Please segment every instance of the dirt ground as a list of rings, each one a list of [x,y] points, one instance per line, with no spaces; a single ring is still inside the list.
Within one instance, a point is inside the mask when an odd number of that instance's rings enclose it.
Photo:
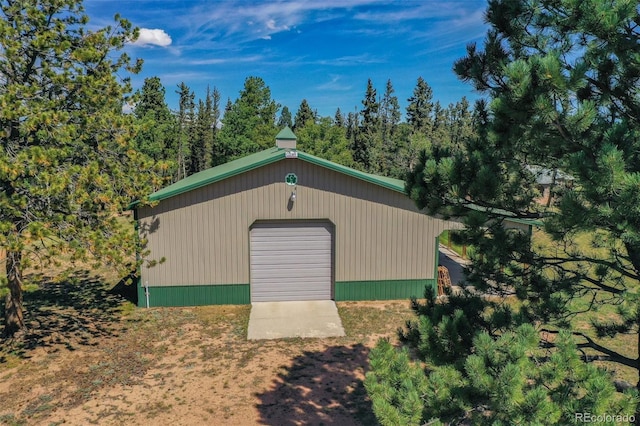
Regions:
[[[139,309],[103,288],[100,280],[87,274],[74,283],[56,284],[51,282],[26,298],[29,329],[19,340],[2,342],[0,348],[0,424],[17,425],[169,425],[339,425],[376,424],[363,384],[370,350],[381,336],[396,340],[396,330],[411,314],[408,301],[348,302],[338,304],[347,337],[326,339],[285,339],[265,341],[247,341],[245,336],[251,306],[223,306]]]

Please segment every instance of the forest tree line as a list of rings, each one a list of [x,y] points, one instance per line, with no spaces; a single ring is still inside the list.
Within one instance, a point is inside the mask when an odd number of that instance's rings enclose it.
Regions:
[[[445,107],[433,97],[432,89],[422,77],[418,79],[412,94],[407,100],[404,120],[392,82],[388,80],[381,96],[369,78],[360,108],[347,113],[338,108],[333,116],[322,116],[303,98],[295,113],[272,99],[270,89],[261,78],[252,76],[246,79],[238,97],[233,101],[229,97],[223,107],[220,92],[216,87],[207,90],[203,98],[196,99],[195,93],[183,82],[177,86],[178,110],[172,111],[165,100],[166,90],[159,77],[147,78],[137,94],[138,99],[133,110],[137,130],[135,141],[138,150],[156,160],[167,164],[167,177],[174,182],[197,172],[273,146],[276,134],[287,125],[295,132],[300,150],[340,164],[367,172],[401,179],[416,164],[419,152],[427,148],[450,149],[461,149],[463,140],[473,134],[475,112],[466,98]]]

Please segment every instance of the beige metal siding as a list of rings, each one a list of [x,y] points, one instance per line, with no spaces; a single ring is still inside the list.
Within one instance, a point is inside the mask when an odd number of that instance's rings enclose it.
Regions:
[[[319,219],[329,220],[335,227],[335,281],[379,280],[433,278],[435,267],[434,240],[442,231],[456,225],[430,217],[418,212],[411,200],[403,194],[297,159],[284,159],[278,162],[245,173],[162,201],[155,207],[144,207],[139,210],[142,237],[148,238],[149,260],[165,258],[164,262],[150,268],[142,267],[142,279],[153,286],[221,284],[247,284],[250,279],[249,227],[258,220]],[[283,181],[289,171],[298,175],[297,198],[292,208],[288,208],[290,193],[294,189]]]

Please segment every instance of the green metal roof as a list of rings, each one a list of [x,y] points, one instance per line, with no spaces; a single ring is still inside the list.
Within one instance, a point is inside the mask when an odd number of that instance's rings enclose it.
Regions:
[[[276,139],[289,140],[296,140],[297,138],[291,129],[287,126],[281,130],[276,136]]]
[[[203,171],[190,176],[151,194],[148,199],[151,201],[158,201],[208,185],[251,170],[285,159],[285,149],[273,147]],[[405,193],[405,186],[404,181],[397,179],[375,175],[363,172],[308,154],[296,150],[298,159],[348,175],[398,192]],[[132,204],[134,206],[137,202]]]
[[[149,200],[154,201],[158,201],[211,184],[247,171],[269,164],[284,158],[284,150],[274,147],[269,149],[240,158],[218,166],[196,173],[151,194]]]

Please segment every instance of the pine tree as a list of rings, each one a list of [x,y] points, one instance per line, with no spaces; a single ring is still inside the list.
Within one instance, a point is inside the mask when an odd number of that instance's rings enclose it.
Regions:
[[[284,106],[281,111],[280,117],[279,117],[277,125],[278,128],[281,129],[285,127],[289,127],[292,128],[293,126],[292,116],[290,111],[287,106]]]
[[[179,96],[179,108],[177,116],[178,129],[176,157],[177,170],[176,181],[188,176],[190,169],[190,164],[191,142],[193,138],[193,129],[195,113],[195,95],[183,81],[179,86],[176,92]]]
[[[480,425],[511,424],[570,424],[576,421],[576,413],[591,413],[595,415],[628,415],[633,412],[637,398],[632,392],[619,398],[607,372],[580,360],[572,333],[561,331],[555,341],[555,348],[540,354],[538,331],[521,316],[513,317],[504,305],[474,294],[449,295],[448,304],[434,301],[433,291],[427,291],[425,304],[412,300],[412,306],[418,317],[408,323],[408,328],[401,333],[401,338],[429,368],[423,370],[420,364],[410,359],[408,348],[396,349],[386,340],[380,340],[370,355],[371,371],[366,374],[365,387],[372,401],[375,415],[382,425],[411,424],[475,424]],[[518,324],[511,331],[510,324]]]
[[[193,134],[190,145],[190,150],[189,175],[206,169],[211,162],[211,154],[213,150],[215,122],[213,107],[213,98],[209,86],[207,89],[205,100],[199,100],[195,116],[195,122],[193,125]]]
[[[165,89],[162,85],[159,77],[146,78],[139,94],[139,99],[136,104],[133,112],[136,118],[137,129],[135,139],[137,149],[156,160],[170,160],[175,161],[175,150],[174,146],[176,139],[175,131],[176,125],[175,119],[171,113],[165,101]]]
[[[448,112],[450,125],[449,130],[449,142],[453,150],[464,149],[464,142],[472,137],[474,133],[472,112],[468,101],[464,96],[463,98],[450,108]]]
[[[356,144],[356,140],[358,136],[359,130],[359,121],[357,111],[348,113],[346,127],[347,125],[346,134],[349,143],[350,148],[353,152]]]
[[[347,122],[344,115],[341,111],[340,108],[337,108],[334,118],[334,125],[338,127],[345,128],[347,127]]]
[[[401,119],[401,114],[397,96],[394,95],[395,91],[392,84],[391,80],[388,80],[386,86],[385,93],[380,104],[380,114],[382,130],[383,140],[387,141],[391,139],[395,130]]]
[[[367,87],[364,100],[362,100],[363,108],[360,112],[360,127],[357,132],[352,149],[354,161],[365,171],[374,172],[378,171],[378,165],[377,160],[380,155],[380,127],[379,104],[376,91],[370,78],[367,83]]]
[[[3,130],[0,140],[0,245],[5,251],[6,276],[1,279],[6,289],[4,335],[12,335],[24,327],[23,300],[24,271],[28,266],[45,267],[50,262],[56,262],[60,253],[68,253],[72,260],[107,262],[122,268],[134,268],[129,256],[134,254],[134,240],[131,227],[122,225],[116,217],[129,203],[161,183],[154,171],[154,165],[135,149],[132,132],[133,116],[122,114],[123,106],[129,103],[131,87],[128,78],[122,81],[123,73],[139,71],[141,62],[131,63],[128,55],[119,53],[128,41],[136,38],[137,32],[128,21],[116,16],[115,25],[101,29],[90,29],[81,2],[76,0],[47,1],[0,2],[0,73],[0,125]]]
[[[303,99],[296,113],[292,130],[297,131],[302,128],[309,123],[313,124],[316,120],[316,116],[310,107],[306,99]]]
[[[348,167],[353,167],[353,160],[346,135],[346,130],[341,127],[333,125],[331,117],[323,117],[316,123],[309,122],[301,129],[296,132],[298,149],[308,153]]]
[[[385,93],[380,103],[380,129],[381,151],[379,160],[381,164],[379,172],[384,175],[391,175],[393,170],[395,169],[394,164],[397,160],[398,144],[400,142],[395,139],[397,127],[400,122],[401,116],[400,109],[397,96],[394,95],[394,89],[391,80],[388,80],[386,86]]]
[[[218,139],[219,133],[219,125],[221,117],[220,102],[220,92],[215,86],[212,95],[212,113],[211,144],[208,162],[208,167],[212,167],[220,164],[220,159],[222,156],[222,150]]]
[[[468,227],[461,237],[474,246],[475,254],[467,280],[480,291],[513,292],[521,301],[520,313],[530,322],[565,326],[584,309],[606,308],[614,312],[604,324],[594,314],[594,331],[600,338],[628,332],[640,344],[640,305],[636,295],[640,282],[640,129],[640,99],[636,88],[640,87],[640,36],[637,30],[640,14],[636,1],[497,1],[490,2],[486,17],[490,27],[483,50],[469,45],[466,57],[454,64],[457,74],[491,99],[485,108],[481,103],[474,118],[478,124],[477,135],[466,141],[461,152],[426,151],[407,182],[412,197],[429,212],[463,217]],[[535,176],[527,165],[561,171],[571,178],[571,185],[556,189],[554,204],[548,207],[536,203],[538,194]],[[516,219],[537,219],[545,224],[538,235],[553,244],[552,249],[533,244],[529,235],[502,227],[506,215]],[[640,370],[640,358],[619,353],[604,340],[597,341],[580,331],[575,332],[585,340],[582,346],[607,355],[610,360]],[[541,376],[548,390],[555,376]],[[589,368],[582,363],[575,369]]]
[[[408,100],[408,105],[406,109],[407,115],[407,123],[410,124],[414,132],[420,132],[426,135],[428,135],[433,126],[432,114],[433,108],[433,104],[432,100],[433,96],[432,89],[422,77],[419,77],[412,96]]]
[[[219,141],[224,153],[222,160],[224,162],[273,146],[278,129],[276,125],[276,116],[279,106],[271,97],[271,90],[260,77],[248,77],[245,81],[244,87],[239,97],[233,104],[229,103],[222,121],[222,127],[219,133]]]

